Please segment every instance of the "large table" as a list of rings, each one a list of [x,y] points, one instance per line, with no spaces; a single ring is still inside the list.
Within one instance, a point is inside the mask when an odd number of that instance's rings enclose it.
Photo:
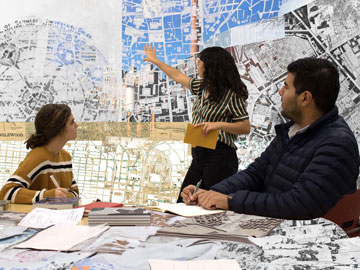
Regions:
[[[268,236],[256,239],[256,245],[227,241],[211,241],[204,239],[192,239],[152,236],[145,241],[136,241],[130,238],[134,232],[140,233],[148,229],[141,227],[113,227],[96,240],[97,245],[90,244],[79,252],[66,253],[49,251],[40,251],[22,250],[11,248],[0,251],[0,269],[96,269],[149,269],[147,259],[169,259],[182,260],[205,259],[236,259],[242,269],[330,269],[357,268],[360,264],[360,238],[348,238],[344,232],[335,224],[327,220],[321,218],[306,221],[295,221],[289,220],[285,221]],[[7,211],[26,212],[32,211],[31,205],[11,205]],[[79,225],[88,225],[85,217]],[[124,237],[124,230],[129,234]],[[98,252],[95,256],[94,250]]]

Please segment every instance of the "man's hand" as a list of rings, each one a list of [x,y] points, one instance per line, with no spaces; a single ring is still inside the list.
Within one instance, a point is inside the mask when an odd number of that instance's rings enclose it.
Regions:
[[[228,196],[224,194],[218,192],[212,191],[207,191],[202,193],[197,196],[198,204],[205,208],[206,209],[222,209],[227,210],[229,209],[228,202]]]
[[[194,194],[193,194],[196,188],[194,185],[188,185],[188,186],[184,188],[180,195],[181,195],[183,202],[188,205],[194,205],[198,204],[197,197],[200,194],[206,192],[206,190],[202,189],[199,188],[197,192]]]
[[[55,197],[60,198],[67,198],[68,196],[68,192],[69,194],[68,190],[64,188],[59,187],[55,189]]]
[[[207,137],[208,133],[213,130],[217,130],[221,129],[221,122],[203,122],[205,123],[200,123],[195,125],[194,127],[202,127],[202,132],[204,137]]]

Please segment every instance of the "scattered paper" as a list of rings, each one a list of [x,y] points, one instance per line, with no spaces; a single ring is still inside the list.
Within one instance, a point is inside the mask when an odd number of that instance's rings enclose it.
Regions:
[[[61,210],[56,210],[41,208],[35,208],[29,213],[24,217],[18,225],[21,226],[35,228],[45,228],[55,224],[76,224],[80,222],[82,218],[84,212],[84,208],[80,208]]]
[[[273,231],[284,220],[280,219],[272,218],[235,213],[231,211],[225,211],[227,212],[204,216],[197,216],[178,221],[168,226],[163,226],[157,233],[157,235],[166,236],[192,238],[202,238],[215,240],[234,241],[250,244],[254,244],[254,241],[248,238],[249,236],[260,237],[264,237]]]
[[[151,226],[147,227],[137,226],[119,226],[111,227],[111,228],[99,237],[92,243],[88,244],[84,251],[92,251],[98,253],[111,253],[122,254],[126,250],[135,248],[141,246],[148,238],[148,237],[156,234],[156,231],[160,228]]]
[[[3,255],[3,250],[5,250],[9,248],[11,246],[17,243],[19,243],[31,237],[36,233],[37,233],[37,230],[33,229],[27,229],[23,227],[17,227],[15,228],[19,228],[19,231],[18,232],[24,230],[22,229],[26,229],[21,234],[6,238],[1,239],[0,242],[0,262],[3,262],[1,258],[2,253]],[[14,225],[9,227],[13,227],[14,229]]]
[[[92,253],[86,252],[69,252],[45,251],[30,250],[18,249],[9,249],[1,252],[0,255],[1,269],[7,270],[14,269],[47,269],[45,270],[54,269],[73,269],[74,262],[84,259],[92,255]]]
[[[108,229],[109,229],[109,226],[79,226],[71,224],[57,224],[53,226],[38,233],[33,237],[26,241],[19,244],[14,247],[19,248],[27,248],[43,250],[52,250],[65,251],[69,250],[74,246],[86,240],[99,235]]]
[[[241,270],[236,260],[219,259],[221,260],[202,260],[186,261],[164,260],[148,260],[151,270],[178,270],[182,269],[193,270],[203,269],[216,270]]]
[[[14,226],[8,226],[0,225],[0,240],[15,236],[20,235],[22,235],[27,228],[28,227]]]
[[[130,226],[121,226],[117,227],[113,227],[108,231],[115,235],[123,237],[142,241],[146,241],[149,236],[155,235],[158,230],[160,229],[159,227],[147,226],[136,226],[138,227]]]
[[[81,262],[75,263],[75,267],[87,266],[91,269],[110,269],[145,270],[145,269],[149,270],[149,265],[148,260],[151,259],[178,260],[191,260],[200,258],[204,260],[210,260],[214,258],[219,249],[219,245],[213,243],[209,243],[198,245],[192,245],[193,243],[198,241],[198,239],[185,239],[175,240],[172,238],[166,240],[171,242],[162,241],[158,243],[150,243],[146,242],[143,246],[132,249],[127,249],[120,257],[118,254],[108,253],[104,253],[98,254]]]
[[[24,218],[26,214],[24,213],[13,212],[7,211],[0,211],[0,225],[15,226]]]

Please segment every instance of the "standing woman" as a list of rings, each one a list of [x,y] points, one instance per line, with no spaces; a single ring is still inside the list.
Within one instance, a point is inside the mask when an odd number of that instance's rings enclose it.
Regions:
[[[230,53],[223,48],[219,47],[210,47],[202,50],[198,56],[198,74],[201,79],[188,77],[183,73],[159,60],[156,55],[156,48],[150,45],[146,45],[144,49],[146,56],[144,60],[152,63],[159,67],[165,74],[178,83],[189,89],[196,97],[193,105],[192,122],[196,127],[202,127],[204,137],[210,131],[219,129],[220,132],[215,150],[199,147],[192,148],[192,155],[193,159],[181,187],[180,195],[183,189],[190,184],[195,185],[201,179],[203,180],[200,187],[204,189],[209,190],[211,186],[236,173],[238,168],[238,161],[234,142],[239,134],[248,134],[250,131],[250,126],[248,114],[246,110],[245,101],[248,96],[247,87],[242,81],[234,60]],[[179,194],[178,203],[183,201]]]
[[[14,173],[7,181],[0,192],[0,199],[9,200],[13,203],[32,204],[46,197],[78,197],[79,193],[77,184],[73,178],[71,157],[69,153],[62,149],[67,141],[76,139],[78,125],[75,121],[70,108],[64,104],[47,104],[42,107],[37,114],[35,120],[35,127],[36,131],[26,142],[26,148],[31,150],[20,164],[18,168]]]

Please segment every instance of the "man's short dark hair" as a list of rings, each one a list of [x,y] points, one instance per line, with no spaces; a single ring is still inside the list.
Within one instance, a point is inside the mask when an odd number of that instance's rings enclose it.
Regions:
[[[334,107],[340,88],[339,77],[339,73],[335,65],[326,59],[312,58],[302,58],[290,63],[287,67],[288,72],[295,74],[294,85],[297,94],[300,94],[305,91],[311,92],[317,107],[324,113],[326,113]]]

